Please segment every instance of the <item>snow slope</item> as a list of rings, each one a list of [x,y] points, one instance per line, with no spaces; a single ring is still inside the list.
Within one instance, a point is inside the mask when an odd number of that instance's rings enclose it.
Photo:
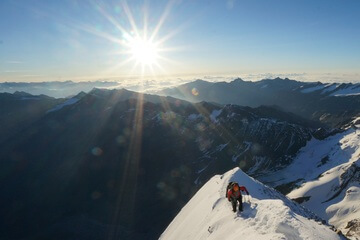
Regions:
[[[64,103],[60,104],[49,110],[46,112],[48,113],[60,110],[61,109],[66,106],[74,104],[79,101],[79,99],[74,97],[72,98],[71,98],[65,101]]]
[[[328,227],[310,218],[316,218],[316,216],[299,205],[294,203],[276,191],[269,188],[245,174],[238,167],[221,176],[216,175],[204,185],[179,213],[160,237],[161,240],[172,239],[179,239],[183,240],[188,239],[243,239],[255,239],[260,240],[270,239],[274,240],[279,239],[343,239]],[[240,213],[233,213],[231,205],[225,197],[225,190],[229,181],[236,181],[247,187],[251,195],[251,203],[247,202],[244,203],[244,212]],[[248,201],[248,196],[243,197]]]
[[[300,92],[305,93],[312,93],[321,90],[321,94],[331,96],[339,97],[355,95],[360,95],[360,84],[351,84],[353,83],[344,84],[334,83],[330,84],[317,83],[313,84],[306,84],[300,87]]]
[[[303,205],[339,229],[346,234],[349,230],[346,226],[352,220],[360,219],[360,130],[357,125],[358,119],[356,119],[350,128],[343,132],[322,140],[311,139],[306,146],[301,149],[291,165],[284,169],[273,174],[262,178],[261,180],[273,186],[277,186],[288,183],[296,183],[299,187],[290,192],[287,196],[293,199],[297,199],[301,200]],[[358,233],[355,239],[360,239],[360,232]]]
[[[331,136],[323,140],[319,140],[314,138],[308,142],[306,146],[299,150],[298,154],[293,161],[293,163],[286,168],[275,173],[267,175],[266,178],[261,178],[262,182],[270,183],[274,186],[302,179],[303,182],[313,180],[326,171],[342,164],[348,164],[357,160],[356,156],[360,153],[360,131],[353,128],[350,128],[344,132]]]

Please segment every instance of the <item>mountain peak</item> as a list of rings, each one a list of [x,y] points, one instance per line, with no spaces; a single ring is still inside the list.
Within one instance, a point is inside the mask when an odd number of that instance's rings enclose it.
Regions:
[[[26,92],[22,91],[15,91],[13,94],[17,96],[28,97],[34,97],[34,95],[32,95]]]
[[[196,83],[204,83],[204,82],[208,83],[209,82],[201,79],[197,79],[193,82]]]
[[[287,78],[283,78],[277,77],[273,79],[272,80],[286,82],[286,81],[293,82],[298,82],[296,80],[292,80],[286,77]],[[272,79],[268,79],[270,80]]]
[[[237,78],[232,81],[234,83],[242,82],[246,82],[244,80],[240,78]]]

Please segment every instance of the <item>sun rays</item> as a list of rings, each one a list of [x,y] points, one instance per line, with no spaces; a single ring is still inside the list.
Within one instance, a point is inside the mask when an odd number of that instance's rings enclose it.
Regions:
[[[84,30],[99,37],[103,38],[114,44],[119,50],[109,54],[117,56],[119,60],[101,74],[106,75],[118,75],[137,76],[141,77],[148,76],[165,75],[167,72],[163,65],[170,62],[175,64],[175,61],[170,59],[165,56],[168,52],[177,51],[181,49],[173,46],[167,46],[168,41],[180,31],[180,27],[174,29],[163,36],[160,33],[163,26],[172,9],[174,1],[170,0],[167,4],[158,20],[156,24],[150,24],[148,20],[149,16],[149,9],[145,4],[141,9],[136,11],[130,8],[126,1],[122,1],[120,5],[116,7],[117,12],[112,11],[115,7],[110,7],[103,4],[97,4],[95,7],[104,19],[114,27],[116,31],[111,33],[104,31],[100,31],[92,27],[80,27]],[[137,13],[135,18],[133,12]]]
[[[166,52],[184,50],[170,45],[169,40],[179,33],[183,25],[168,31],[163,31],[167,19],[170,15],[174,1],[169,1],[155,24],[149,21],[149,12],[146,6],[137,11],[130,8],[126,1],[122,1],[120,6],[115,9],[103,3],[97,3],[95,7],[101,18],[109,26],[104,28],[93,26],[77,25],[78,28],[105,40],[113,46],[116,46],[116,51],[109,53],[119,59],[113,62],[105,71],[98,74],[106,76],[113,74],[120,76],[125,75],[137,76],[139,85],[144,84],[146,77],[161,74],[166,74],[165,62],[174,62],[166,57]],[[118,174],[116,182],[120,182],[115,204],[115,208],[111,221],[113,227],[109,231],[109,239],[116,239],[122,230],[120,226],[125,219],[129,222],[135,221],[135,205],[137,198],[140,168],[142,159],[143,136],[148,119],[144,119],[149,110],[144,103],[149,99],[144,93],[134,93],[132,100],[134,111],[129,117],[126,129],[129,129],[129,138],[126,146],[123,150],[124,154],[121,160],[123,168]],[[234,136],[223,127],[212,122],[208,118],[211,114],[208,109],[201,104],[194,104],[194,110],[203,115],[205,120],[195,129],[187,127],[187,116],[181,116],[174,110],[182,104],[188,104],[179,100],[174,101],[165,97],[158,97],[161,108],[157,114],[170,128],[180,133],[188,129],[189,133],[193,130],[195,134],[200,134],[205,131],[212,129],[227,142],[231,139],[235,142]],[[109,102],[116,102],[124,92],[114,93],[114,98]],[[193,89],[188,93],[197,96],[201,94],[198,90]],[[113,140],[118,143],[124,141],[120,134]],[[211,142],[209,139],[203,141]],[[203,147],[199,146],[201,152]]]

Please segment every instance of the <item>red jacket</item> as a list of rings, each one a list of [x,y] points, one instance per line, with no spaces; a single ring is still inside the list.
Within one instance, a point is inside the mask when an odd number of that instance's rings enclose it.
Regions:
[[[231,199],[229,198],[234,198],[236,199],[241,198],[241,191],[245,191],[246,194],[249,195],[249,193],[246,188],[247,187],[241,186],[239,186],[239,190],[238,191],[234,191],[231,187],[227,193],[227,197],[229,201]]]

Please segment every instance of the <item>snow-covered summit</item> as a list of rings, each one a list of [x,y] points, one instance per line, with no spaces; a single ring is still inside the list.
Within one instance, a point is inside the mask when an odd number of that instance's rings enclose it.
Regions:
[[[314,214],[299,205],[294,203],[276,191],[260,183],[247,175],[237,167],[221,176],[217,175],[207,182],[185,206],[175,218],[160,237],[161,240],[172,239],[258,239],[324,239],[328,240],[333,239],[343,239],[327,226],[320,223]],[[225,190],[229,181],[237,181],[241,185],[246,186],[250,193],[251,197],[243,196],[244,200],[244,211],[241,213],[233,213],[231,205],[225,197]]]

